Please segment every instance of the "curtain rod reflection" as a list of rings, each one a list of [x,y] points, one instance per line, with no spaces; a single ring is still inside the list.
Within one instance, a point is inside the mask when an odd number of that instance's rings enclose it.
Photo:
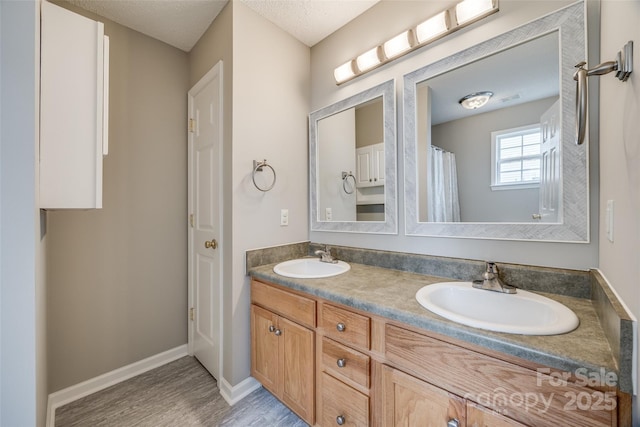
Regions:
[[[451,153],[451,152],[447,150],[442,148],[435,145],[430,145],[431,148],[436,150],[439,151],[446,153]]]

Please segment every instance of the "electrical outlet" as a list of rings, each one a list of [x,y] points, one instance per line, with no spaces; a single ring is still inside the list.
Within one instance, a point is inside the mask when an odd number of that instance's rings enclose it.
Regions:
[[[325,209],[325,220],[327,221],[331,221],[332,219],[332,208],[329,208],[329,207]]]
[[[280,225],[283,226],[288,226],[289,222],[289,214],[288,209],[281,209]]]

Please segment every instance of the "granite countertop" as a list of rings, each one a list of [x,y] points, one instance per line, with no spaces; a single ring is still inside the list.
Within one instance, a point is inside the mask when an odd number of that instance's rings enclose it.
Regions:
[[[365,311],[492,350],[498,351],[546,366],[575,373],[577,368],[585,368],[590,372],[602,374],[602,370],[618,374],[615,360],[591,300],[546,293],[540,293],[573,309],[580,321],[580,325],[573,331],[565,334],[549,336],[535,336],[500,333],[473,328],[450,321],[423,308],[415,299],[415,292],[423,286],[452,279],[406,272],[354,263],[350,263],[351,269],[343,274],[323,279],[295,279],[282,276],[273,272],[274,263],[251,268],[247,273],[258,279],[281,285],[357,309]]]

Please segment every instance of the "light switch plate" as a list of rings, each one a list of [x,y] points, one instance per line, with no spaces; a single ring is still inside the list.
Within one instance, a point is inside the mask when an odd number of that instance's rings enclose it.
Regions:
[[[289,214],[288,209],[281,209],[280,225],[283,226],[288,226],[289,222]]]
[[[614,242],[614,200],[607,200],[606,209],[606,229],[607,237],[610,242]]]
[[[332,208],[328,207],[325,210],[325,220],[327,221],[331,221],[332,219]]]

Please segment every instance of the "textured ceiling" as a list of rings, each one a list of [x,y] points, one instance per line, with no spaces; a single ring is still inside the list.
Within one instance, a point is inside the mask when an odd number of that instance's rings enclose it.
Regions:
[[[192,48],[226,4],[228,0],[67,0],[68,2],[171,45],[187,52]],[[312,46],[378,2],[380,0],[232,0],[240,1],[308,46]]]
[[[259,14],[274,23],[305,44],[311,47],[377,3],[380,0],[240,0]]]

